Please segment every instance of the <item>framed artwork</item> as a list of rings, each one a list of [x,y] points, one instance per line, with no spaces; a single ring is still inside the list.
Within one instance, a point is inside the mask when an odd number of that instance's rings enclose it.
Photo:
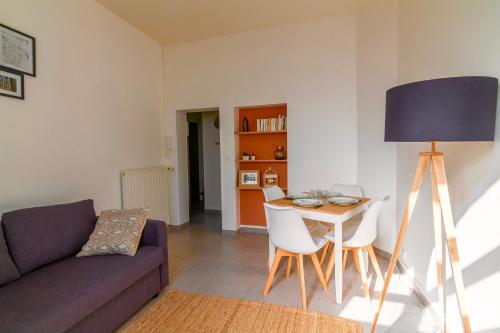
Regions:
[[[240,170],[239,173],[239,187],[242,188],[256,188],[260,187],[260,171],[258,170]]]
[[[1,24],[0,25],[0,67],[36,77],[36,66],[35,43],[35,38],[16,30]]]
[[[24,76],[20,73],[16,73],[5,71],[0,69],[0,95],[21,99],[24,99]]]

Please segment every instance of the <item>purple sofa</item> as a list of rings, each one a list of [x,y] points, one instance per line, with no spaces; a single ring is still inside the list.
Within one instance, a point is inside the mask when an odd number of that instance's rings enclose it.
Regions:
[[[75,255],[87,241],[95,225],[96,217],[92,199],[74,203],[23,209],[2,214],[1,224],[5,240],[10,258],[0,258],[0,267],[11,281],[0,285],[0,332],[109,332],[115,329],[168,284],[167,245],[166,223],[160,221],[148,220],[142,235],[140,246],[135,256],[111,255],[75,258]],[[13,264],[6,262],[11,259]]]

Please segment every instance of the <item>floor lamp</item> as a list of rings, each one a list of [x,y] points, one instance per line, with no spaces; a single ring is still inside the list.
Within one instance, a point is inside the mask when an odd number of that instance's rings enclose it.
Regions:
[[[449,254],[464,332],[471,332],[470,322],[464,298],[464,286],[461,270],[444,162],[444,153],[436,151],[436,141],[494,141],[498,80],[491,77],[453,77],[411,83],[395,87],[387,91],[386,100],[385,142],[431,142],[432,148],[430,152],[421,152],[420,157],[396,242],[392,254],[379,304],[371,328],[371,333],[375,330],[382,306],[390,283],[419,192],[426,169],[430,167],[431,175],[435,245],[435,256],[437,268],[438,296],[441,315],[440,325],[441,333],[446,330],[443,257],[442,248],[442,229],[443,225]]]

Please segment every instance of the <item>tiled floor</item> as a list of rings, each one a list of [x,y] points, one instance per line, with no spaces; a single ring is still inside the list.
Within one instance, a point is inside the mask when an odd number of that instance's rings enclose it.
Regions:
[[[170,230],[168,237],[170,277],[170,288],[198,293],[235,297],[296,307],[300,306],[299,285],[296,274],[286,279],[284,273],[285,264],[281,264],[268,296],[264,296],[262,291],[267,275],[266,265],[268,240],[266,235],[249,233],[234,235],[220,234],[220,215],[206,213],[195,216],[194,223],[189,227],[178,230]],[[362,322],[367,333],[382,285],[380,281],[374,282],[375,274],[370,270],[372,294],[375,298],[370,304],[363,296],[360,277],[349,261],[344,276],[343,304],[335,304],[335,289],[333,279],[329,282],[328,290],[323,290],[318,280],[311,261],[305,259],[305,275],[308,310],[321,312]],[[436,332],[436,319],[430,311],[425,310],[415,296],[410,296],[411,292],[399,275],[395,275],[380,318],[378,332]],[[380,259],[381,267],[384,273],[388,262]]]

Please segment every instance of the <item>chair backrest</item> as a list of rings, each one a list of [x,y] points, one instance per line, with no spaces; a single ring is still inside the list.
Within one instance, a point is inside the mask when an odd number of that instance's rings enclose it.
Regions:
[[[273,200],[284,198],[286,196],[285,194],[279,186],[273,185],[275,186],[263,188],[263,191],[266,203],[267,202]]]
[[[360,185],[352,184],[354,185],[336,183],[332,186],[331,191],[334,192],[339,192],[347,196],[363,197],[364,195],[362,187]]]
[[[385,202],[387,202],[391,197],[387,196],[382,199],[373,202],[365,213],[362,220],[350,239],[345,241],[344,246],[361,247],[366,246],[372,243],[376,239],[377,235],[377,226],[378,218]]]
[[[292,253],[307,254],[317,251],[318,249],[301,217],[293,208],[276,206],[270,204],[264,203],[267,225],[267,229],[272,243],[279,248]]]

